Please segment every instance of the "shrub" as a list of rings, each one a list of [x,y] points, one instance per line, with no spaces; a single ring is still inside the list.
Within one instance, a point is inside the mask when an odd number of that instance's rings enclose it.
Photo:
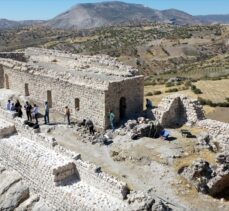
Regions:
[[[50,62],[58,62],[56,61],[58,60],[54,59]]]
[[[186,80],[184,83],[185,88],[186,87],[190,87],[192,84],[193,83],[189,80]]]
[[[201,105],[208,105],[212,107],[229,107],[229,102],[224,102],[214,103],[210,100],[208,99],[204,99],[200,97],[198,97],[198,101],[199,101]]]
[[[156,82],[154,81],[145,81],[144,84],[145,86],[149,86],[152,85],[152,86],[156,85]]]
[[[199,89],[197,88],[192,91],[196,94],[202,94],[202,91]]]
[[[151,92],[149,92],[144,95],[146,96],[152,96],[154,94]]]
[[[153,95],[159,95],[163,93],[160,91],[155,91],[154,90]]]
[[[225,101],[229,102],[229,97],[228,97],[224,99],[227,100]]]
[[[169,89],[165,91],[167,93],[172,92],[176,92],[180,91],[176,88],[171,88],[173,89]]]
[[[202,94],[202,91],[195,86],[196,85],[191,85],[191,90],[196,94]]]

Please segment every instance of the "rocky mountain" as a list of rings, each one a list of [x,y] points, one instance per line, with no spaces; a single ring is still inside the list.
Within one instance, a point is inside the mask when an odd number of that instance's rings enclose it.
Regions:
[[[219,15],[197,16],[193,16],[185,12],[174,9],[162,10],[162,11],[153,9],[140,4],[133,4],[116,1],[108,1],[110,2],[91,3],[79,4],[75,6],[63,13],[57,16],[50,20],[44,21],[12,21],[4,19],[0,19],[0,29],[8,29],[37,24],[39,24],[53,28],[64,29],[90,29],[100,27],[131,24],[132,25],[136,24],[149,22],[166,23],[171,23],[175,25],[192,25],[201,24],[224,23],[229,23],[229,15]]]
[[[54,28],[62,28],[66,29],[71,28],[82,29],[86,29],[99,27],[123,24],[135,23],[148,22],[156,22],[163,23],[168,22],[181,25],[190,24],[201,24],[201,22],[195,17],[181,11],[173,9],[161,11],[149,8],[139,4],[130,4],[122,2],[115,1],[113,2],[106,2],[91,4],[80,4],[61,14],[57,16],[51,20],[47,22],[47,25]]]
[[[197,16],[199,20],[203,22],[209,24],[210,22],[210,24],[214,23],[229,24],[229,14],[225,15],[209,15],[201,16]]]

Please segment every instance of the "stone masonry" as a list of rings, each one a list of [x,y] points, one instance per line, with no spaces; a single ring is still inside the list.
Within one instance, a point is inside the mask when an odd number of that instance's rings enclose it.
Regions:
[[[153,110],[156,119],[165,127],[178,127],[184,124],[192,125],[196,123],[201,120],[205,119],[205,117],[202,106],[200,104],[197,100],[189,98],[189,97],[179,94],[174,94],[166,97],[162,99],[157,108]]]
[[[42,104],[47,100],[52,108],[60,112],[64,112],[64,107],[69,105],[72,117],[81,120],[85,118],[90,118],[98,129],[106,129],[109,125],[109,120],[107,116],[110,109],[114,111],[117,123],[121,119],[129,118],[137,115],[143,110],[143,76],[139,75],[137,70],[129,66],[124,65],[115,59],[105,55],[89,56],[69,54],[58,51],[33,48],[28,48],[24,53],[25,61],[23,61],[13,54],[0,54],[5,58],[0,58],[0,88],[4,88],[11,89],[23,95],[28,96]]]

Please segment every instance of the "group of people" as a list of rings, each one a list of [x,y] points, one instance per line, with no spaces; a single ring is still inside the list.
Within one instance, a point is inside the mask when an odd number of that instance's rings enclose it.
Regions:
[[[22,107],[18,99],[16,102],[16,103],[10,101],[12,100],[8,100],[7,104],[6,109],[10,111],[14,111],[17,112],[19,117],[22,117],[23,113],[22,111]]]
[[[32,122],[32,117],[36,118],[35,119],[35,124],[38,124],[39,110],[38,106],[35,104],[33,104],[33,107],[27,100],[24,106],[24,108],[28,121],[31,122]],[[8,100],[6,107],[6,109],[10,111],[14,111],[18,113],[18,117],[23,117],[22,106],[19,100],[15,101],[17,102],[15,103],[10,100]],[[94,131],[94,126],[93,122],[89,119],[84,119],[83,122],[85,126],[89,131],[90,133],[94,135],[95,129]],[[108,117],[109,119],[111,128],[114,133],[115,130],[115,115],[113,111],[111,110],[110,109]],[[44,105],[45,114],[44,115],[44,122],[45,124],[49,124],[49,106],[47,100]],[[69,125],[71,124],[70,119],[70,110],[68,106],[66,106],[65,109],[64,122],[67,118],[67,124]]]
[[[27,119],[30,122],[32,122],[32,116],[34,116],[35,120],[35,124],[38,124],[39,110],[38,106],[35,104],[32,106],[27,100],[24,106],[24,109],[26,113]],[[14,111],[18,113],[18,117],[22,117],[23,115],[22,109],[22,105],[21,105],[19,100],[16,101],[16,103],[12,102],[10,101],[12,100],[8,100],[7,104],[6,109],[10,111]],[[44,116],[45,124],[49,123],[49,109],[48,102],[45,102],[45,114]]]

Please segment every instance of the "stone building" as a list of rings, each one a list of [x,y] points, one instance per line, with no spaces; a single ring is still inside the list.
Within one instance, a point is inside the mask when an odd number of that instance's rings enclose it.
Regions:
[[[28,96],[33,99],[42,104],[48,100],[50,107],[59,112],[64,112],[64,107],[68,105],[71,110],[72,116],[80,121],[84,118],[90,118],[98,129],[103,129],[107,128],[109,124],[108,113],[110,109],[113,110],[116,116],[117,123],[122,119],[130,118],[139,114],[143,108],[143,76],[139,75],[137,70],[129,66],[124,65],[113,58],[103,55],[91,56],[70,54],[54,50],[50,50],[34,48],[27,48],[24,53],[0,53],[0,88],[11,89],[23,95]]]

